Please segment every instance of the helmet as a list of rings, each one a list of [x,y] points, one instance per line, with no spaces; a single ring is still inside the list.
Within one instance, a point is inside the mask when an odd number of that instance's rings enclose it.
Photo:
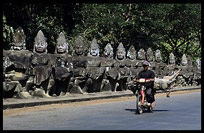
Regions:
[[[149,66],[149,62],[148,61],[144,61],[143,64],[143,66]]]

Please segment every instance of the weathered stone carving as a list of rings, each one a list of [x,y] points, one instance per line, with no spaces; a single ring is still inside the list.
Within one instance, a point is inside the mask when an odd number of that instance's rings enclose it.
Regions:
[[[113,67],[114,67],[115,60],[113,58],[113,49],[110,43],[109,43],[105,46],[103,54],[103,58],[101,58],[101,66],[103,70],[104,68],[104,76],[102,81],[101,90],[104,91],[112,91],[116,90],[116,76],[115,71]]]
[[[82,94],[87,91],[86,81],[87,81],[86,71],[87,63],[87,59],[84,55],[84,45],[83,38],[80,36],[78,36],[75,41],[74,44],[75,48],[74,49],[74,54],[72,58],[73,66],[73,76],[70,81],[70,83],[73,87],[69,89],[70,93],[77,93]]]
[[[82,37],[78,36],[74,43],[74,54],[72,58],[68,53],[68,43],[63,33],[60,33],[57,39],[57,43],[54,54],[47,53],[47,44],[46,39],[42,31],[39,31],[35,39],[33,50],[33,52],[26,50],[25,43],[25,36],[22,28],[18,28],[14,36],[11,48],[11,50],[3,50],[3,94],[4,98],[12,97],[29,98],[33,96],[50,97],[49,95],[63,96],[70,93],[77,93],[81,94],[88,93],[106,91],[120,91],[128,89],[126,83],[130,81],[134,77],[142,70],[143,70],[142,63],[146,59],[150,64],[149,69],[155,72],[156,78],[156,82],[155,87],[168,91],[175,85],[183,86],[200,85],[201,81],[201,63],[199,59],[197,59],[194,66],[191,56],[183,54],[181,62],[177,67],[174,54],[170,52],[168,63],[168,65],[162,62],[161,50],[157,49],[154,56],[152,49],[148,48],[146,52],[142,48],[137,52],[132,44],[127,51],[127,56],[126,51],[122,43],[119,44],[116,53],[115,60],[113,57],[113,47],[108,43],[104,49],[102,58],[100,55],[99,46],[96,39],[92,40],[87,57],[84,56],[84,43]]]
[[[175,57],[173,53],[170,53],[169,58],[168,64],[167,67],[167,75],[171,76],[177,68],[176,66]]]
[[[26,48],[26,40],[25,42],[26,37],[24,33],[24,29],[23,31],[22,27],[18,27],[15,32],[13,36],[13,43],[11,43],[11,50],[25,50]]]
[[[119,85],[116,91],[119,90],[117,91],[127,90],[127,84],[126,86],[127,79],[129,75],[129,70],[127,66],[125,65],[127,64],[126,61],[126,52],[124,47],[122,43],[120,43],[118,47],[116,52],[116,56],[115,58],[116,62],[114,64],[114,68],[117,72],[117,76],[116,79]]]
[[[200,59],[196,59],[195,65],[196,63],[196,68],[199,70],[201,70],[201,63]]]
[[[113,50],[113,49],[110,43],[109,43],[105,46],[103,54],[104,56],[105,57],[113,59],[113,53],[114,55]]]
[[[39,30],[36,37],[35,38],[34,46],[33,50],[33,54],[31,59],[32,61],[33,73],[34,77],[34,92],[32,92],[33,95],[41,97],[50,97],[49,94],[50,91],[53,84],[50,81],[51,74],[52,70],[51,63],[49,57],[49,56],[47,53],[47,45],[46,38],[41,30]]]
[[[142,64],[146,59],[145,53],[146,55],[146,53],[143,48],[139,49],[137,56],[138,55],[137,57],[138,61],[137,68],[139,72],[143,70]]]
[[[25,50],[25,36],[22,28],[20,27],[19,27],[14,34],[12,46],[11,49],[13,50],[4,50],[3,53],[3,57],[4,55],[3,61],[4,73],[5,79],[4,79],[6,87],[5,86],[3,87],[5,96],[10,95],[9,97],[11,97],[14,95],[21,98],[29,98],[31,97],[29,93],[28,92],[29,85],[30,79],[29,81],[30,67],[30,59],[32,52],[27,50]]]
[[[169,58],[169,65],[176,65],[176,62],[175,57],[173,53],[170,53]]]
[[[135,76],[139,75],[137,74],[139,73],[137,68],[138,62],[136,59],[137,52],[134,47],[135,46],[131,45],[128,50],[127,53],[126,65],[129,69],[130,75],[129,74],[130,78],[129,76],[130,79],[128,79],[128,81],[135,77]]]
[[[68,92],[71,87],[69,83],[70,83],[70,79],[72,75],[73,67],[73,65],[71,55],[68,54],[68,43],[66,39],[64,34],[61,32],[58,37],[57,39],[57,43],[55,49],[55,54],[50,55],[52,60],[53,58],[55,61],[54,65],[53,66],[52,72],[55,85],[56,86],[52,88],[51,95],[55,94],[55,95],[59,96],[63,96]]]
[[[146,59],[149,63],[150,64],[149,69],[153,71],[154,73],[155,71],[155,63],[153,59],[153,52],[151,48],[148,48],[146,54]]]
[[[151,48],[148,48],[146,54],[146,59],[148,62],[152,62],[153,60],[153,52]]]
[[[183,54],[181,62],[179,67],[181,70],[180,74],[178,75],[182,77],[180,77],[180,82],[183,82],[181,83],[177,83],[180,84],[183,86],[186,86],[192,84],[191,82],[192,78],[191,78],[193,75],[191,68],[192,67],[188,65],[188,60],[185,54]]]
[[[88,78],[86,82],[87,90],[88,93],[93,92],[100,92],[101,90],[101,88],[104,72],[105,69],[102,67],[101,66],[101,57],[99,57],[99,46],[96,39],[94,38],[91,43],[89,50],[88,56],[87,59],[87,65],[86,69]]]
[[[167,68],[165,63],[162,62],[162,58],[161,53],[159,49],[158,48],[155,52],[155,73],[156,77],[162,78],[163,76],[167,75],[166,71],[167,73]]]
[[[193,82],[192,84],[194,85],[194,86],[202,84],[201,83],[201,63],[200,59],[196,59],[195,64],[194,71],[194,75],[192,83]]]
[[[138,54],[137,59],[141,60],[145,60],[145,56],[146,58],[145,54],[146,54],[143,48],[141,48],[138,52]]]
[[[159,90],[160,89],[165,91],[167,95],[168,98],[170,93],[170,92],[173,87],[177,77],[178,76],[180,71],[182,70],[180,68],[179,70],[175,70],[171,76],[165,76],[162,78],[156,78],[155,76],[154,84],[154,88]]]

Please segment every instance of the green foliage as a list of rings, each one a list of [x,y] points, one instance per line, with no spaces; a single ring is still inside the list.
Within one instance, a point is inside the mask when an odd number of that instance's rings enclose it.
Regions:
[[[101,52],[107,43],[111,43],[115,51],[120,41],[124,44],[125,48],[128,49],[130,45],[134,45],[137,51],[143,47],[146,51],[149,46],[154,50],[159,49],[164,57],[164,61],[167,62],[170,51],[173,52],[176,56],[181,57],[183,53],[193,56],[193,58],[201,57],[201,43],[194,43],[196,38],[201,39],[201,4],[168,4],[160,3],[162,4],[138,3],[101,3],[103,4],[95,3],[39,3],[5,3],[3,10],[3,46],[8,48],[13,32],[12,26],[15,30],[19,25],[24,29],[26,36],[27,49],[32,50],[34,39],[39,29],[42,30],[45,35],[48,39],[48,52],[53,53],[54,51],[57,37],[60,32],[64,32],[69,42],[70,53],[72,52],[74,43],[73,40],[76,36],[80,35],[84,38],[85,44],[85,50],[87,51],[90,44],[93,38],[97,39],[100,46]]]
[[[14,33],[14,31],[13,27],[7,25],[6,17],[3,15],[3,26],[4,24],[3,29],[3,42],[7,45],[3,45],[3,48],[6,49],[10,49],[10,42],[12,42],[12,37]]]

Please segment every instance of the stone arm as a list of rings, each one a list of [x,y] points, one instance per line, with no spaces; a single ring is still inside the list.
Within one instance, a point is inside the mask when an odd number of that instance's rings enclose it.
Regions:
[[[162,84],[160,83],[165,83],[169,84],[175,81],[177,76],[178,76],[180,71],[182,70],[180,69],[171,76],[164,76],[162,79],[158,78],[155,77],[155,78],[154,82],[158,83]]]

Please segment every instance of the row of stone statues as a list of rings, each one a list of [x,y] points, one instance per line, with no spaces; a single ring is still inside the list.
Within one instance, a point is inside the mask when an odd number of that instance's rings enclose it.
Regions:
[[[108,43],[105,47],[103,52],[103,56],[99,56],[100,51],[99,46],[95,37],[91,42],[88,54],[89,55],[85,56],[83,38],[79,36],[74,41],[74,53],[72,57],[68,52],[68,43],[63,33],[60,33],[58,37],[54,54],[48,53],[47,48],[48,47],[47,40],[42,31],[40,30],[35,38],[34,43],[33,51],[26,50],[25,36],[22,28],[19,26],[14,35],[11,50],[3,50],[3,92],[4,98],[15,97],[27,98],[35,96],[45,97],[56,96],[64,96],[70,93],[78,93],[82,94],[87,93],[107,91],[118,91],[127,90],[127,87],[126,83],[136,76],[143,68],[141,63],[145,60],[150,61],[150,69],[154,71],[157,77],[170,76],[174,74],[175,70],[181,69],[178,79],[176,84],[181,86],[190,85],[199,85],[201,80],[200,59],[196,60],[196,66],[192,65],[192,63],[184,54],[180,65],[176,65],[173,53],[170,54],[168,64],[162,62],[162,57],[159,49],[155,51],[155,57],[151,48],[150,48],[145,52],[142,48],[137,52],[132,44],[127,51],[127,53],[122,43],[119,44],[116,52],[116,56],[114,57],[112,46]]]

